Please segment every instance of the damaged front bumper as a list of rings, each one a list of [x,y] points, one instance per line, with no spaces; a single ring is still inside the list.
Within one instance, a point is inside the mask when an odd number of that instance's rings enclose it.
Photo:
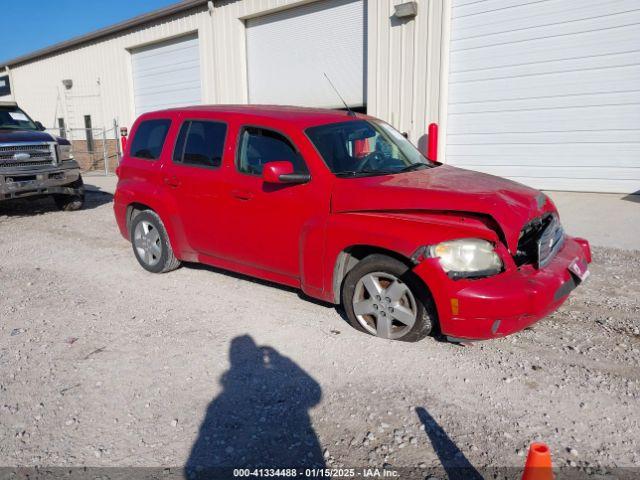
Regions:
[[[84,195],[84,189],[79,181],[81,175],[78,163],[72,160],[63,162],[58,165],[52,165],[44,167],[16,167],[9,169],[0,169],[0,201],[9,199],[40,195],[60,194],[73,195]]]
[[[548,264],[542,268],[536,268],[532,265],[517,267],[511,264],[503,273],[490,277],[472,280],[452,280],[445,274],[437,263],[438,259],[427,259],[415,267],[414,271],[429,286],[435,301],[442,333],[453,340],[478,340],[502,337],[523,329],[558,309],[567,298],[570,292],[586,278],[586,267],[591,261],[591,251],[587,240],[567,236],[563,245]],[[574,272],[581,270],[574,268],[578,264],[585,273],[581,278]]]

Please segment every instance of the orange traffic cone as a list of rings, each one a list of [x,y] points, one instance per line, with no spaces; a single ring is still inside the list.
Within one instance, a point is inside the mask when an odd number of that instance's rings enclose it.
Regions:
[[[543,443],[532,443],[527,457],[523,474],[522,480],[553,480],[552,464],[549,447]]]

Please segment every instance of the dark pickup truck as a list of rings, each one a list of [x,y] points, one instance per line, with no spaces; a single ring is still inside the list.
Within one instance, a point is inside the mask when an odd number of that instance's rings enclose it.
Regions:
[[[10,199],[37,196],[52,196],[59,209],[70,211],[82,208],[84,201],[84,187],[78,163],[73,159],[70,141],[47,133],[41,123],[33,120],[13,102],[0,102],[0,202]]]

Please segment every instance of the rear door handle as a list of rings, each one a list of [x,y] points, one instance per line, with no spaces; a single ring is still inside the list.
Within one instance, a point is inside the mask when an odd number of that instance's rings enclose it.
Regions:
[[[171,176],[164,177],[164,183],[168,186],[174,188],[176,188],[180,186],[180,180],[179,180],[175,175]]]
[[[236,198],[242,200],[249,200],[253,198],[253,194],[251,192],[243,190],[231,190],[231,195]]]

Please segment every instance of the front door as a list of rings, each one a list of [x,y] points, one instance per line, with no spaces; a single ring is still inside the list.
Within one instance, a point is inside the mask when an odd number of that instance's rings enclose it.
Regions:
[[[292,163],[295,173],[308,173],[307,165],[297,147],[283,134],[268,128],[249,126],[240,128],[237,138],[235,166],[230,174],[227,193],[231,200],[225,216],[227,230],[233,233],[233,241],[227,244],[229,256],[239,263],[294,278],[300,278],[300,252],[304,237],[304,228],[325,217],[329,209],[328,196],[319,191],[313,180],[303,184],[275,184],[263,182],[262,171],[265,164],[274,161],[287,161]]]

